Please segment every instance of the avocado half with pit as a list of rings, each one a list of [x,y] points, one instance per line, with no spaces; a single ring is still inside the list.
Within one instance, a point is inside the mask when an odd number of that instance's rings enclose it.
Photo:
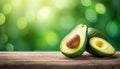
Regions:
[[[84,51],[86,50],[87,38],[87,30],[88,30],[86,25],[80,24],[77,26],[66,36],[64,38],[61,42],[60,47],[61,52],[66,56],[72,58],[79,56],[81,56]]]
[[[87,48],[88,52],[98,57],[106,57],[114,55],[116,51],[114,47],[108,42],[104,39],[99,37],[92,37],[94,38],[90,38],[89,42],[89,46]]]

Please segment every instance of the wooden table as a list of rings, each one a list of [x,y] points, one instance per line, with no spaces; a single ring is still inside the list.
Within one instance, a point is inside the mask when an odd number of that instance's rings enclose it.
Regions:
[[[84,52],[84,54],[80,57],[79,57],[72,59],[68,58],[61,54],[61,52],[0,52],[0,69],[120,69],[120,52],[117,52],[114,56],[110,57],[102,58],[97,58],[91,55],[86,52]]]

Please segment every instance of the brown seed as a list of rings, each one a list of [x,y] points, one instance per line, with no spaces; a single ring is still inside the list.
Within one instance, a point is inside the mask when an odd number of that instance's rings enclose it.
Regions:
[[[74,49],[72,48],[77,48],[79,46],[80,42],[80,36],[78,34],[74,34],[72,35],[67,39],[66,43],[67,47],[71,48]]]

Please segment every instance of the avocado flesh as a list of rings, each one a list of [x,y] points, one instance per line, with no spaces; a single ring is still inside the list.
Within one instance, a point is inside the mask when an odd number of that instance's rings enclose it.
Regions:
[[[84,52],[86,48],[87,38],[87,26],[82,24],[80,24],[76,27],[74,28],[76,29],[74,29],[61,41],[60,48],[61,52],[66,56],[72,58],[74,57],[81,56],[83,52]],[[71,35],[73,35],[74,34],[78,34],[80,37],[80,42],[77,48],[72,48],[74,49],[67,47],[66,43],[66,39],[67,41]]]
[[[101,38],[97,37],[94,37],[90,39],[89,42],[89,46],[87,48],[88,52],[89,52],[94,55],[98,57],[106,57],[114,55],[116,51],[114,47],[109,43],[105,40]]]

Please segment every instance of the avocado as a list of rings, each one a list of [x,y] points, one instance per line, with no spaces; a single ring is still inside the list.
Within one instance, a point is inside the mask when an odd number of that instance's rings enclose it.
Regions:
[[[106,38],[103,33],[100,33],[102,32],[97,29],[90,27],[88,29],[88,39],[87,44],[86,51],[90,53],[92,52],[89,48],[89,42],[90,38],[95,37],[99,37],[105,39],[106,39]]]
[[[88,29],[88,39],[92,38],[93,37],[99,37],[105,39],[106,39],[104,35],[105,34],[100,33],[102,32],[97,29],[90,27]]]
[[[114,55],[116,51],[114,47],[108,42],[104,39],[99,37],[94,37],[90,38],[88,47],[86,48],[88,48],[88,52],[94,55],[94,56],[101,57],[106,57]]]
[[[74,28],[67,36],[65,36],[61,42],[60,47],[60,51],[66,56],[70,58],[72,58],[76,57],[81,56],[84,51],[85,51],[87,42],[87,30],[88,30],[86,25],[80,24]]]

